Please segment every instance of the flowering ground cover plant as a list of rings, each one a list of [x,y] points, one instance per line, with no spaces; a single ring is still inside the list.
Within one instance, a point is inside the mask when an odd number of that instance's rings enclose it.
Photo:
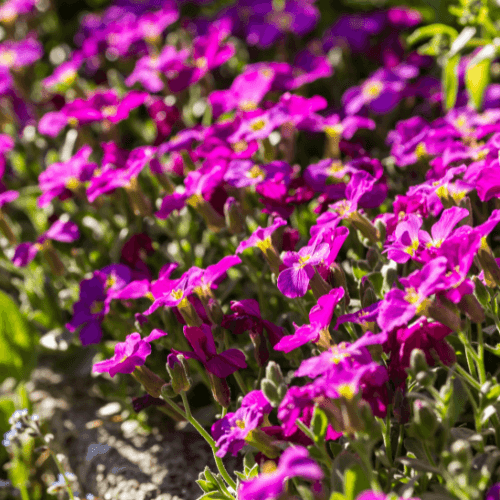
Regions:
[[[500,117],[498,43],[500,8],[494,2],[468,2],[433,12],[418,3],[394,7],[389,1],[362,12],[321,0],[147,1],[88,2],[69,25],[72,32],[58,31],[62,10],[58,1],[8,0],[0,8],[0,281],[0,382],[12,375],[19,383],[28,378],[37,354],[49,350],[47,338],[64,337],[74,359],[94,348],[92,374],[101,394],[120,399],[131,409],[123,417],[142,421],[161,410],[163,418],[190,423],[210,445],[218,471],[199,471],[200,500],[388,500],[392,499],[489,500],[500,499],[500,388],[498,364],[500,353]],[[4,438],[2,481],[24,499],[93,497],[93,490],[76,492],[38,424],[21,408],[8,420],[17,403],[3,398],[0,407]],[[52,452],[57,469],[42,477],[34,471],[32,444],[44,439],[42,450]],[[195,391],[211,401],[217,416],[205,426],[193,416],[199,404]],[[242,457],[243,469],[230,474],[223,463],[227,455]],[[54,348],[54,360],[68,355]]]

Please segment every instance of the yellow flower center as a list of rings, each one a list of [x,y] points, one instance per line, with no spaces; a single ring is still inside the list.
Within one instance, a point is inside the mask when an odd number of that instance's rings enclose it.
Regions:
[[[71,85],[69,84],[73,83],[76,78],[77,74],[75,70],[71,69],[68,69],[62,73],[61,77],[60,77],[62,82],[66,85]]]
[[[76,178],[74,177],[68,178],[65,184],[66,188],[73,191],[77,189],[80,185],[80,181]]]
[[[205,68],[208,66],[208,62],[206,57],[199,57],[194,60],[194,65],[200,69]]]
[[[428,154],[427,148],[423,142],[421,142],[416,146],[415,150],[415,154],[418,159],[421,159],[427,156]]]
[[[264,474],[270,474],[277,470],[277,465],[274,461],[270,460],[265,462],[264,462],[261,467],[261,473]]]
[[[238,141],[232,145],[233,150],[238,153],[241,152],[245,151],[248,147],[248,143],[246,141],[242,140],[240,141]]]
[[[187,199],[187,203],[191,206],[195,208],[199,206],[203,203],[203,197],[199,194],[195,193]]]
[[[267,249],[271,248],[272,244],[271,238],[269,237],[263,240],[257,241],[256,245],[261,251],[266,252]]]
[[[16,55],[14,51],[13,51],[8,50],[1,53],[0,54],[0,65],[3,66],[12,66],[16,60]]]
[[[260,118],[256,120],[250,125],[250,128],[254,131],[259,131],[263,129],[266,125],[266,121]]]
[[[355,393],[354,389],[351,385],[347,384],[342,384],[337,387],[337,391],[340,396],[348,400],[350,400],[354,397]]]
[[[238,106],[241,110],[245,111],[249,111],[254,110],[257,108],[257,104],[253,101],[241,101]]]
[[[91,314],[98,314],[103,311],[104,307],[104,303],[99,301],[94,301],[91,306],[90,310]]]
[[[245,429],[245,422],[241,420],[238,420],[235,422],[237,427],[241,429]]]
[[[343,127],[340,123],[333,126],[326,126],[324,129],[325,133],[330,137],[337,137],[341,135],[343,131]]]
[[[344,200],[339,203],[335,210],[340,216],[344,216],[350,210],[351,206],[351,202],[348,200]]]
[[[305,267],[305,266],[310,259],[311,257],[311,255],[307,255],[303,257],[299,257],[299,261],[298,263],[300,267],[301,268]]]
[[[369,83],[364,86],[362,92],[365,97],[374,99],[380,95],[383,89],[383,85],[382,82],[378,81],[374,81]]]
[[[171,296],[176,300],[181,300],[183,296],[183,290],[179,289],[175,290],[172,290],[171,292]]]
[[[407,246],[404,250],[405,252],[411,256],[413,256],[419,245],[419,240],[417,239],[413,240],[410,246]]]
[[[245,175],[249,178],[255,179],[261,177],[265,177],[265,172],[257,165],[253,165]]]
[[[117,281],[115,276],[111,275],[107,278],[105,285],[107,289],[111,288],[112,287],[116,284]]]
[[[104,117],[109,117],[115,115],[116,115],[117,109],[117,107],[112,105],[108,106],[106,106],[102,108],[102,113]]]
[[[445,199],[448,198],[449,194],[449,190],[447,186],[443,185],[436,189],[436,193],[441,199]]]

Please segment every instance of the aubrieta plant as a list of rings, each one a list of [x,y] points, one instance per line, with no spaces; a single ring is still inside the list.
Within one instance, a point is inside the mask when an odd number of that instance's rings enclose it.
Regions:
[[[500,390],[498,363],[500,352],[500,60],[500,9],[493,0],[464,1],[449,7],[442,1],[433,13],[423,2],[397,8],[382,0],[376,10],[353,11],[353,7],[321,0],[149,1],[87,2],[69,34],[63,29],[57,0],[7,0],[0,7],[0,281],[6,292],[0,294],[0,379],[29,377],[26,358],[48,350],[46,338],[63,331],[74,359],[83,358],[94,348],[93,381],[100,395],[122,400],[135,412],[191,424],[211,446],[217,471],[207,468],[199,474],[200,500],[500,500]],[[43,439],[37,422],[18,410],[3,443],[11,448],[23,431]],[[69,479],[54,453],[60,476],[47,492],[65,491],[74,499]],[[33,492],[29,473],[15,484],[23,498],[43,499],[46,492]],[[213,422],[200,422],[195,411],[209,400],[215,409]],[[239,457],[240,465],[233,474],[223,464],[228,455]]]

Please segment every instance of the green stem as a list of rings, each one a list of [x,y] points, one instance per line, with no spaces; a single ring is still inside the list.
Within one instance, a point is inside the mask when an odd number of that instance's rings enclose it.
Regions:
[[[481,387],[479,383],[463,368],[457,363],[454,368],[469,384],[477,390],[480,390]],[[450,371],[451,371],[450,368],[445,365],[442,365]]]
[[[316,448],[320,451],[323,456],[324,460],[330,469],[332,468],[332,462],[326,448],[326,445],[324,439],[322,447],[319,446],[316,441],[313,433],[299,418],[295,422],[298,427],[315,443]]]
[[[62,475],[66,484],[66,486],[69,496],[71,500],[74,500],[74,496],[70,485],[65,473],[64,469],[61,464],[53,450],[49,448],[49,451],[59,471]]]
[[[390,414],[390,406],[389,405],[387,409],[386,420],[385,422],[382,421],[384,433],[383,431],[383,437],[384,443],[386,450],[386,455],[389,461],[391,467],[393,466],[392,447],[390,432],[391,431]]]
[[[30,500],[28,489],[27,490],[26,484],[23,484],[19,486],[19,490],[20,490],[22,500]]]
[[[172,401],[165,399],[171,406],[176,407],[181,414],[191,423],[207,442],[211,447],[217,467],[221,475],[230,487],[236,492],[236,484],[227,471],[220,457],[216,456],[217,448],[215,442],[202,426],[192,415],[187,397],[184,391],[181,391],[181,395],[186,412],[184,412]]]
[[[471,347],[467,338],[463,332],[458,332],[459,339],[460,339],[464,346],[468,367],[471,374],[474,379],[477,379],[477,374],[476,367],[473,361],[477,361],[477,355]]]
[[[481,324],[477,323],[478,335],[478,354],[477,365],[479,373],[479,381],[482,386],[486,381],[486,372],[484,360],[484,349],[483,332]]]

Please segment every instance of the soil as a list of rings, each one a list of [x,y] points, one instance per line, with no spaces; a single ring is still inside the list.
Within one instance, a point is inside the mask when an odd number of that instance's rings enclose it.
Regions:
[[[217,471],[210,447],[198,433],[186,422],[176,423],[153,406],[145,410],[151,418],[147,418],[152,432],[146,432],[137,420],[120,418],[121,406],[116,402],[111,403],[89,394],[89,388],[93,382],[90,376],[91,365],[84,363],[73,371],[75,377],[69,380],[67,374],[62,375],[51,368],[50,358],[42,360],[32,374],[30,381],[27,385],[34,410],[48,426],[54,435],[54,446],[68,458],[63,460],[64,467],[78,476],[75,485],[82,500],[91,492],[97,499],[112,500],[193,500],[204,494],[195,481],[207,465],[213,471]],[[242,469],[241,458],[227,457],[224,462],[229,472]]]

